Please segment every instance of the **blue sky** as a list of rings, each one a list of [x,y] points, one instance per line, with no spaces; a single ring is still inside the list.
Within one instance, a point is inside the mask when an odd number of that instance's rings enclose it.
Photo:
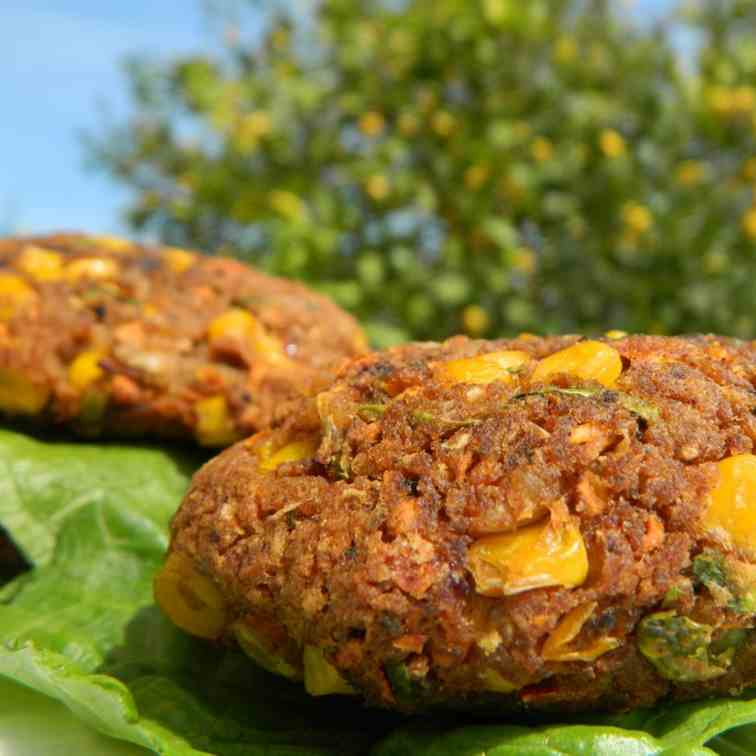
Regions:
[[[190,0],[172,2],[133,0],[2,0],[0,7],[0,181],[0,225],[15,231],[34,232],[57,228],[80,228],[100,232],[121,231],[117,210],[124,205],[126,193],[102,175],[86,170],[79,132],[85,129],[96,129],[100,121],[98,102],[107,101],[116,113],[126,111],[125,89],[118,64],[125,54],[147,52],[165,57],[206,46],[212,41],[203,19],[201,3]]]
[[[98,102],[107,102],[115,114],[127,112],[124,82],[118,65],[126,54],[146,54],[166,57],[211,46],[214,39],[204,19],[202,0],[0,0],[0,217],[0,231],[41,232],[56,229],[80,229],[102,233],[124,232],[118,212],[126,203],[127,192],[102,175],[86,169],[79,135],[82,130],[95,130],[100,122]],[[635,0],[635,12],[657,11],[670,4],[670,0]]]

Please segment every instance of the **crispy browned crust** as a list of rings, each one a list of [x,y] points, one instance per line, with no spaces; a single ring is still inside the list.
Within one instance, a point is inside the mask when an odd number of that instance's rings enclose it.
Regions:
[[[195,404],[205,397],[224,396],[237,438],[279,422],[287,414],[292,401],[328,386],[343,359],[365,353],[365,337],[354,319],[325,298],[299,284],[269,276],[231,259],[195,255],[179,267],[169,264],[175,250],[77,234],[60,234],[51,236],[0,240],[0,273],[20,275],[37,296],[27,298],[10,319],[0,323],[0,368],[17,372],[50,391],[50,397],[36,419],[43,425],[61,425],[86,435],[194,437],[197,423]],[[237,342],[211,346],[206,335],[210,321],[230,308],[244,308],[283,346],[283,358],[272,360],[263,351],[252,351]],[[84,259],[105,259],[115,264],[117,272],[111,276],[83,276],[75,280],[63,274],[54,280],[39,280],[18,267],[20,258],[30,246],[64,254],[65,264]],[[105,376],[83,392],[72,385],[67,370],[77,355],[95,348],[103,354],[98,364]]]
[[[558,375],[552,385],[586,389],[587,396],[550,391],[529,382],[530,367],[509,383],[448,385],[434,378],[433,363],[501,349],[519,349],[541,358],[578,340],[571,337],[485,342],[457,337],[443,344],[413,344],[353,361],[330,389],[309,406],[274,433],[262,433],[224,452],[201,469],[173,523],[172,550],[188,554],[221,588],[231,607],[230,616],[288,639],[278,649],[317,644],[348,681],[375,704],[412,710],[430,705],[469,705],[492,700],[481,678],[492,669],[519,688],[496,704],[537,709],[626,708],[651,704],[663,697],[683,698],[732,693],[756,681],[755,617],[723,609],[693,577],[691,559],[711,545],[699,527],[704,499],[716,476],[716,461],[753,449],[756,436],[756,364],[751,346],[715,337],[671,338],[636,336],[610,342],[622,355],[624,370],[614,389]],[[525,503],[564,501],[586,544],[590,566],[589,578],[577,588],[539,588],[503,598],[477,594],[468,559],[469,547],[483,533],[509,531]],[[674,683],[662,677],[636,647],[638,620],[663,606],[721,628],[748,628],[748,635],[728,673],[706,682]],[[592,600],[599,605],[575,641],[580,648],[610,634],[622,644],[592,662],[555,662],[542,659],[543,643],[567,612]],[[312,433],[321,441],[315,458],[280,466],[275,473],[260,473],[256,464],[264,443],[277,447]],[[571,444],[570,433],[584,423],[600,428],[599,443]],[[402,695],[391,672],[401,664],[412,680],[412,696]],[[652,417],[631,409],[626,396],[641,400]]]

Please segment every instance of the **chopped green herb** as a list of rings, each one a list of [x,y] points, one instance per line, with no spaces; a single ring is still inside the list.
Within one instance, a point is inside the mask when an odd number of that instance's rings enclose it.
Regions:
[[[358,406],[357,411],[358,416],[365,421],[372,422],[382,417],[385,413],[387,409],[387,405],[379,404],[363,404]]]
[[[654,666],[662,677],[677,682],[693,682],[709,680],[725,674],[730,666],[736,650],[743,637],[726,633],[712,643],[715,627],[696,622],[685,616],[679,616],[673,611],[664,611],[647,616],[638,625],[638,646],[640,651]]]
[[[322,423],[324,439],[323,442],[326,448],[333,450],[328,462],[329,467],[338,478],[349,480],[351,476],[351,467],[348,455],[343,448],[343,438],[340,432],[330,416],[327,415],[322,418]]]
[[[410,705],[414,705],[428,693],[428,685],[424,679],[417,678],[412,676],[405,662],[396,662],[384,665],[384,671],[391,687],[391,691],[399,704]]]
[[[624,408],[640,417],[650,423],[658,421],[660,417],[660,413],[659,409],[650,403],[637,397],[621,392],[616,392],[619,398],[618,401]]]
[[[481,422],[481,419],[472,418],[456,420],[454,419],[441,417],[428,412],[420,411],[415,411],[410,414],[414,420],[420,423],[435,423],[447,425],[453,427],[465,427],[477,425]]]
[[[603,389],[583,388],[548,386],[539,390],[516,394],[512,399],[522,399],[531,396],[543,396],[551,394],[560,394],[587,398],[596,396],[607,398],[611,397],[624,408],[648,422],[653,422],[659,419],[660,413],[657,407],[647,401],[623,392]]]
[[[693,559],[693,572],[699,583],[705,586],[714,598],[717,604],[742,614],[756,614],[756,567],[727,557],[721,553],[713,550],[707,550]]]
[[[562,394],[570,396],[591,397],[603,392],[600,389],[564,388],[553,386],[548,386],[539,390],[520,393],[513,396],[511,400],[523,399],[532,396],[543,396],[553,394]]]
[[[80,402],[79,413],[79,423],[83,432],[86,434],[90,433],[95,434],[100,430],[100,425],[103,418],[108,401],[108,397],[106,393],[96,390],[89,390],[82,398]]]

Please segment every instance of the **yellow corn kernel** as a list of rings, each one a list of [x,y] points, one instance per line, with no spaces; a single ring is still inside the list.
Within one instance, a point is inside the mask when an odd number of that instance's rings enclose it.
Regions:
[[[213,639],[220,636],[226,624],[226,608],[224,599],[219,589],[211,579],[198,571],[189,557],[179,552],[173,552],[169,556],[160,572],[155,576],[153,588],[156,602],[173,623],[190,634],[204,638]]]
[[[357,352],[361,354],[366,352],[370,350],[370,346],[367,338],[362,332],[356,332],[352,337],[352,343],[353,349]]]
[[[543,658],[551,660],[560,655],[561,649],[575,639],[585,623],[593,613],[598,605],[595,600],[570,611],[560,622],[543,645],[542,652]]]
[[[255,317],[245,310],[234,308],[215,318],[208,326],[208,337],[211,343],[230,338],[246,342],[254,352],[265,355],[266,357],[275,359],[279,358],[286,359],[281,342],[268,333]]]
[[[254,630],[247,624],[243,622],[236,622],[232,628],[235,638],[246,655],[254,661],[261,667],[274,674],[291,679],[299,679],[301,675],[298,669],[283,658],[273,653]]]
[[[194,406],[197,422],[195,433],[198,442],[204,446],[225,446],[236,440],[238,436],[233,420],[230,415],[225,397],[218,395],[197,401]]]
[[[612,340],[616,340],[624,338],[628,336],[628,333],[625,331],[617,329],[613,329],[605,332],[605,337]]]
[[[230,310],[215,318],[208,326],[208,337],[211,343],[228,338],[247,338],[257,325],[256,319],[248,312],[241,309],[236,308]]]
[[[594,612],[598,604],[594,601],[575,608],[566,615],[547,639],[542,648],[542,656],[545,660],[565,662],[572,661],[593,661],[600,656],[618,647],[621,643],[620,639],[607,636],[593,641],[588,647],[578,650],[570,649],[569,645],[577,636],[585,623]]]
[[[579,529],[571,519],[554,524],[548,520],[544,522],[523,527],[515,532],[484,537],[476,541],[470,548],[468,554],[469,568],[475,580],[477,593],[489,596],[502,596],[515,594],[536,588],[561,585],[570,589],[583,583],[587,576],[589,567],[586,549]]]
[[[269,333],[258,323],[257,327],[251,338],[251,343],[254,351],[259,354],[264,355],[268,361],[277,363],[284,362],[288,362],[289,358],[284,353],[283,346],[279,339]]]
[[[66,278],[72,281],[76,281],[83,278],[100,279],[108,279],[116,277],[119,271],[119,267],[117,262],[111,259],[94,257],[92,258],[83,258],[73,261],[66,266],[65,271]]]
[[[23,279],[16,275],[9,273],[0,273],[0,321],[5,321],[10,319],[15,313],[18,307],[33,300],[36,296],[34,292]]]
[[[592,380],[609,387],[613,385],[622,372],[622,363],[620,355],[615,348],[601,342],[588,340],[580,342],[540,360],[531,377],[532,382],[546,382],[553,375],[562,373],[574,376],[586,380]]]
[[[24,375],[14,370],[7,368],[0,368],[0,410],[12,414],[22,414],[33,415],[42,410],[46,403],[50,394],[50,388],[45,385],[35,384]]]
[[[718,481],[708,496],[703,522],[703,526],[710,535],[730,548],[735,547],[747,555],[756,557],[756,456],[751,454],[739,454],[718,462]]]
[[[484,689],[490,691],[502,693],[510,693],[518,690],[520,686],[516,685],[505,678],[499,673],[494,670],[486,670],[482,673],[481,678],[484,684]]]
[[[89,350],[79,354],[70,365],[68,371],[68,379],[70,384],[80,391],[84,390],[92,384],[99,380],[104,374],[98,363],[104,356],[103,352],[95,350]]]
[[[603,655],[618,648],[623,643],[620,639],[609,636],[605,636],[595,640],[586,648],[571,652],[566,652],[561,656],[560,661],[580,661],[591,662]]]
[[[317,696],[336,694],[354,695],[355,691],[340,674],[336,668],[327,661],[321,649],[315,646],[307,645],[304,650],[303,656],[305,688],[310,695]]]
[[[39,281],[51,281],[60,279],[63,274],[63,259],[60,253],[34,245],[25,245],[17,261],[18,267],[33,278]]]
[[[508,382],[512,380],[512,372],[527,362],[530,358],[527,352],[512,350],[488,353],[472,358],[454,360],[440,364],[434,368],[441,379],[450,382],[462,382],[478,384],[485,384],[497,381]]]
[[[129,241],[118,237],[106,235],[100,235],[91,238],[91,241],[100,247],[117,254],[128,253],[134,251],[134,245]]]
[[[269,445],[261,446],[258,466],[260,470],[269,471],[275,470],[278,466],[286,462],[292,462],[311,457],[315,454],[319,444],[316,439],[304,439],[289,443],[273,453]]]
[[[165,262],[173,272],[179,274],[184,272],[190,268],[194,263],[196,259],[195,255],[183,249],[170,247],[164,249],[163,256]]]

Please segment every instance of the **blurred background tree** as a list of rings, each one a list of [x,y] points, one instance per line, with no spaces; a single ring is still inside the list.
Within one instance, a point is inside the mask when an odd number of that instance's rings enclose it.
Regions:
[[[628,10],[626,1],[595,0],[321,0],[299,19],[283,5],[267,11],[263,32],[250,41],[241,14],[230,24],[215,54],[199,54],[163,64],[140,60],[127,65],[134,112],[125,122],[106,125],[88,144],[94,159],[135,193],[127,218],[134,229],[168,242],[238,256],[279,274],[305,279],[362,318],[378,345],[406,337],[439,338],[461,331],[486,337],[521,332],[629,330],[654,332],[717,331],[753,338],[756,324],[753,282],[756,278],[756,4],[750,0],[703,0],[651,25]]]

